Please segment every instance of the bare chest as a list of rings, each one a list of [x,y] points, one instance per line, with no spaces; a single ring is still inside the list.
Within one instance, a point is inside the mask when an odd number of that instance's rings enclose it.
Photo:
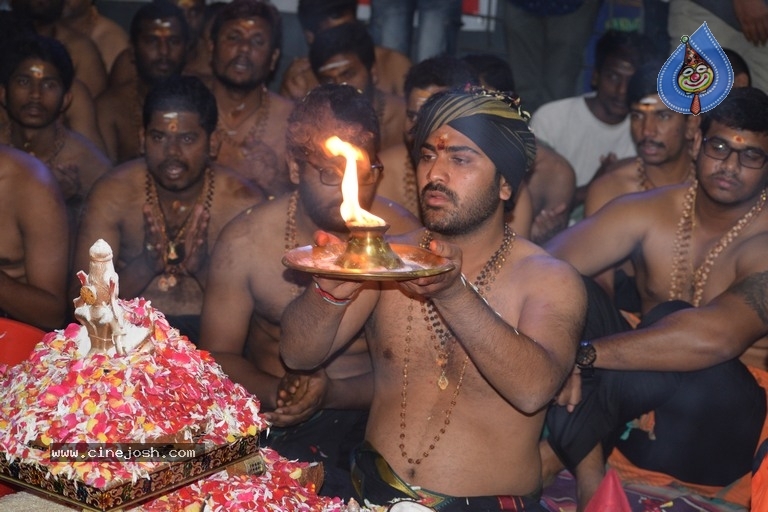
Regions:
[[[657,304],[666,301],[676,299],[684,300],[698,306],[705,304],[724,291],[733,284],[737,276],[736,261],[741,243],[754,233],[750,230],[731,237],[728,232],[705,235],[694,232],[681,234],[672,227],[660,226],[649,233],[641,248],[635,253],[634,260],[637,273],[637,283],[645,312]]]
[[[222,137],[217,158],[218,163],[231,168],[250,181],[263,189],[269,194],[275,196],[287,189],[284,183],[288,183],[287,168],[285,161],[285,152],[284,133],[281,129],[278,138],[275,133],[261,136],[251,133],[241,134],[239,131]],[[223,134],[227,130],[218,132]]]
[[[254,296],[254,314],[274,325],[279,326],[283,313],[289,304],[302,293],[311,282],[311,275],[286,268],[281,262],[282,254],[275,256],[271,261],[262,260],[253,264],[258,266],[258,270],[254,275],[252,286],[252,292]]]
[[[460,382],[471,380],[475,371],[461,345],[453,336],[449,328],[441,320],[437,311],[426,302],[415,299],[410,299],[397,292],[389,292],[382,299],[375,313],[365,328],[376,371],[376,379],[387,381],[392,385],[399,385],[406,374],[411,374],[411,386],[415,389],[423,387],[430,390],[439,390],[453,389]],[[414,381],[413,376],[419,376]]]
[[[0,270],[12,277],[16,279],[25,276],[24,257],[24,249],[22,235],[19,229],[16,217],[10,210],[10,205],[0,205],[0,240]]]

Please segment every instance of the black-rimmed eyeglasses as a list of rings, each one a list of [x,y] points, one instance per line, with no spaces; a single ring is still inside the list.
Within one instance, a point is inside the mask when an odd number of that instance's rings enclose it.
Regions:
[[[337,186],[341,184],[343,179],[343,172],[333,168],[325,168],[317,166],[308,160],[303,160],[306,164],[316,170],[319,174],[321,183],[328,186]],[[362,169],[358,166],[358,185],[370,185],[375,184],[378,180],[380,175],[384,168],[383,164],[378,162],[371,165],[368,170]]]
[[[732,147],[723,139],[717,137],[703,138],[703,144],[704,154],[712,158],[719,160],[726,160],[733,152],[737,152],[739,164],[744,167],[758,169],[763,167],[768,159],[768,155],[760,149],[749,147],[741,149],[736,149]]]

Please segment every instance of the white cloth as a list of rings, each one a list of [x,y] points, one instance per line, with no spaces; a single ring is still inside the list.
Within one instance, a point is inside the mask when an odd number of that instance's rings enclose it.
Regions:
[[[585,98],[595,94],[591,93],[587,95],[567,98],[545,104],[534,113],[530,124],[536,136],[568,160],[574,169],[578,187],[588,184],[599,167],[601,157],[613,151],[619,159],[636,155],[636,149],[632,140],[629,125],[629,117],[617,125],[609,125],[596,118],[588,109]]]

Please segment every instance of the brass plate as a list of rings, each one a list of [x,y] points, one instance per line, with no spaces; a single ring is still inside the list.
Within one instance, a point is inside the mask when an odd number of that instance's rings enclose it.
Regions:
[[[346,243],[332,244],[323,247],[311,246],[298,247],[286,253],[282,259],[282,263],[287,267],[325,277],[358,280],[386,281],[407,280],[440,274],[453,269],[455,265],[449,260],[417,246],[401,244],[389,244],[392,249],[403,262],[404,267],[396,269],[377,268],[371,269],[348,269],[337,266],[334,262],[346,251]]]

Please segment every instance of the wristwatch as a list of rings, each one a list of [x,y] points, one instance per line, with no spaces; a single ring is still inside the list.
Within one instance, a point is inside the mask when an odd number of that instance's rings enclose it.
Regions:
[[[594,372],[594,366],[597,356],[595,347],[587,340],[581,341],[576,354],[576,366],[580,369],[583,376],[590,377]]]

